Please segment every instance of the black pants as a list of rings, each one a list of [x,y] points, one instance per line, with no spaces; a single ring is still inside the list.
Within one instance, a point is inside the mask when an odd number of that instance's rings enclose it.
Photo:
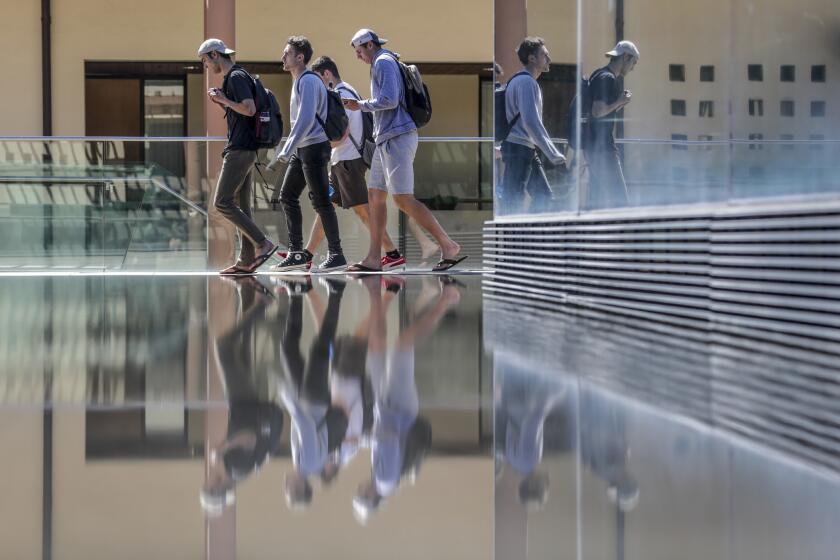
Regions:
[[[512,214],[521,213],[524,208],[524,197],[526,192],[531,196],[531,202],[529,213],[548,211],[551,199],[551,190],[541,161],[535,148],[530,148],[526,146],[505,141],[502,145],[502,157],[505,167],[503,180],[497,191],[498,204],[497,213],[502,214]]]
[[[308,184],[313,208],[321,218],[328,244],[330,254],[341,254],[342,251],[336,213],[329,196],[329,184],[328,171],[331,149],[329,141],[296,149],[297,153],[291,157],[280,191],[280,200],[283,206],[289,235],[289,248],[293,251],[303,250],[302,212],[299,199],[304,189]]]
[[[308,363],[304,358],[300,348],[303,319],[303,297],[290,297],[288,312],[279,343],[279,350],[284,353],[286,365],[289,369],[289,373],[303,399],[309,402],[329,405],[331,399],[329,386],[330,347],[335,343],[342,293],[332,293],[329,297],[323,321],[310,349]]]

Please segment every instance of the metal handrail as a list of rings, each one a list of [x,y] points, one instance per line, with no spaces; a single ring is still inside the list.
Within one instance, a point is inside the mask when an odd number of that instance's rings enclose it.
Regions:
[[[209,216],[206,210],[188,199],[155,177],[64,177],[60,176],[38,177],[8,177],[0,176],[0,183],[30,183],[45,186],[46,183],[83,184],[96,183],[111,184],[128,181],[139,183],[150,183],[171,195],[205,217]]]

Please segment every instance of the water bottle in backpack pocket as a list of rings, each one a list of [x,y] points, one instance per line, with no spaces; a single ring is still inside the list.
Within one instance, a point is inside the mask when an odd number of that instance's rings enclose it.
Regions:
[[[254,80],[255,90],[255,135],[259,149],[271,149],[277,147],[282,137],[283,127],[283,121],[279,105],[273,93],[264,87],[258,75]]]

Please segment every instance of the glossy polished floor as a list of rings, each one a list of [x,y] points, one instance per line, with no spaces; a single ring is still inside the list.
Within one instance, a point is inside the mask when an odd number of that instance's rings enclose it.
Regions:
[[[722,336],[713,329],[681,327],[581,307],[546,310],[484,295],[481,276],[265,276],[236,280],[199,276],[89,276],[65,277],[0,277],[0,343],[4,357],[0,379],[0,437],[5,469],[0,488],[0,558],[193,558],[698,559],[837,559],[840,548],[840,379],[835,346],[826,342],[816,349]]]

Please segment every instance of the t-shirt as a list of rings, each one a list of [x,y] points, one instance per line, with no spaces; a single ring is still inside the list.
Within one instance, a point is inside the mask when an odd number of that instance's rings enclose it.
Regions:
[[[353,160],[361,157],[360,153],[356,146],[363,147],[364,140],[363,135],[363,117],[361,111],[353,111],[345,109],[349,121],[350,135],[339,145],[332,150],[331,162],[334,163],[341,161]],[[342,98],[349,99],[360,99],[355,89],[345,82],[341,82],[335,88]]]
[[[615,103],[619,98],[622,92],[618,79],[608,68],[604,67],[594,72],[590,80],[589,90],[593,105],[597,100],[609,105]],[[599,118],[592,118],[590,125],[590,147],[597,149],[611,149],[615,147],[614,130],[616,111]]]
[[[228,134],[228,141],[223,153],[235,150],[257,150],[257,142],[255,132],[255,119],[239,113],[230,108],[226,107],[225,112]],[[224,79],[222,89],[226,97],[238,103],[255,97],[253,80],[247,72],[238,65],[233,65]]]

